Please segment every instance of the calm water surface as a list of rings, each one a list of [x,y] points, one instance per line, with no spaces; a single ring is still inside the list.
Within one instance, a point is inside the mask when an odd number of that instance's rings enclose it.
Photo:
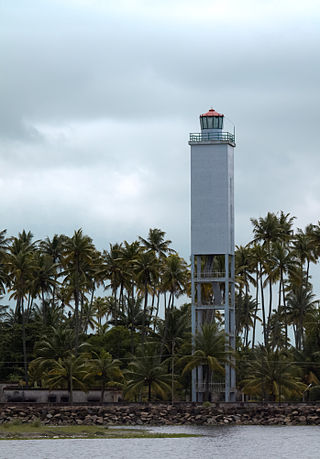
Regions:
[[[75,459],[88,458],[147,459],[190,459],[220,458],[224,459],[261,458],[294,459],[320,458],[320,426],[224,426],[220,427],[210,426],[203,427],[185,426],[155,427],[147,429],[158,432],[179,433],[194,433],[204,435],[203,437],[194,438],[160,439],[96,439],[88,440],[84,439],[64,440],[16,440],[0,441],[0,459],[18,459],[22,458],[35,459],[54,459],[58,458]]]

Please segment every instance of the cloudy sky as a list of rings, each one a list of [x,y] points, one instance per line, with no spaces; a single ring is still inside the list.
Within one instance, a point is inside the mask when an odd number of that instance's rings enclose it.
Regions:
[[[189,258],[189,158],[188,133],[200,131],[198,115],[212,107],[223,113],[236,125],[237,139],[235,159],[236,243],[246,243],[251,237],[250,217],[264,216],[268,211],[284,210],[296,216],[298,228],[320,219],[319,141],[320,69],[320,5],[318,1],[275,0],[203,0],[199,2],[184,0],[143,1],[105,0],[1,0],[0,5],[0,53],[1,57],[0,90],[0,193],[1,227],[13,235],[25,228],[39,238],[59,233],[71,234],[80,227],[91,236],[99,249],[106,248],[109,242],[132,241],[139,235],[145,236],[151,226],[165,230],[182,256]]]

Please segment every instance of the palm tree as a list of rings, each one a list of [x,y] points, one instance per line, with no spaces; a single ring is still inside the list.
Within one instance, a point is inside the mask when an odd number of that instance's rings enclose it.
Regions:
[[[285,342],[287,342],[288,331],[288,327],[286,315],[285,277],[286,275],[290,276],[294,276],[297,270],[297,264],[296,259],[293,252],[289,248],[288,246],[279,241],[272,244],[272,250],[269,259],[269,264],[268,275],[272,277],[273,281],[279,281],[278,305],[277,309],[278,313],[283,305],[282,310],[284,314],[285,337],[286,335]],[[269,310],[268,327],[268,333],[270,333],[271,323],[271,315]]]
[[[1,232],[0,230],[0,294],[5,292],[5,286],[8,284],[9,280],[5,262],[9,239],[6,238],[6,230],[2,230]]]
[[[72,405],[73,402],[73,391],[75,383],[82,390],[86,391],[87,387],[84,381],[87,374],[87,365],[82,355],[78,356],[71,354],[53,361],[51,369],[47,372],[46,380],[48,384],[50,389],[57,388],[67,388],[69,393],[69,400]]]
[[[176,254],[176,251],[169,247],[172,241],[170,240],[165,240],[166,233],[158,228],[149,229],[148,238],[146,239],[139,237],[139,239],[142,244],[142,246],[146,251],[154,253],[156,257],[159,261],[164,261],[169,254]],[[160,274],[159,272],[157,277],[153,279],[153,286],[152,301],[152,309],[151,313],[153,313],[154,303],[156,297],[157,297],[156,316],[157,317],[159,312],[160,300],[160,296],[161,292],[160,287],[161,282],[159,278]],[[166,304],[166,294],[164,291],[165,302]]]
[[[170,240],[165,240],[166,233],[158,228],[149,229],[148,238],[146,239],[139,237],[139,239],[143,246],[147,251],[151,251],[155,253],[159,259],[165,258],[168,253],[175,253],[175,250],[169,247],[172,241]]]
[[[148,346],[144,349],[143,352],[137,355],[136,359],[130,362],[128,370],[126,374],[127,378],[127,384],[125,392],[127,397],[140,396],[142,395],[145,389],[147,389],[147,399],[150,403],[153,394],[159,395],[164,399],[169,392],[170,394],[171,375],[167,373],[164,364],[159,363],[159,356],[157,355],[157,351]]]
[[[244,288],[246,296],[249,292],[249,284],[251,283],[255,286],[255,280],[252,274],[254,269],[254,265],[252,259],[252,249],[248,246],[236,246],[235,258],[236,272],[236,281],[239,287],[239,293],[241,297]]]
[[[143,292],[144,298],[143,321],[142,326],[142,345],[144,346],[146,331],[145,326],[147,319],[148,298],[149,288],[153,285],[154,279],[156,279],[158,275],[158,262],[155,256],[154,252],[142,252],[139,257],[135,262],[134,267],[137,283],[140,288]]]
[[[66,275],[65,281],[70,287],[72,289],[74,302],[75,334],[75,347],[77,352],[79,341],[80,325],[79,310],[79,306],[83,292],[87,286],[87,278],[88,270],[92,262],[95,250],[92,240],[89,236],[83,235],[81,228],[73,233],[75,234],[70,238],[66,239],[64,243],[63,258],[62,262],[65,270],[63,274]]]
[[[188,269],[187,264],[184,259],[180,257],[176,254],[170,254],[164,261],[162,265],[162,285],[163,289],[170,292],[170,296],[168,304],[168,308],[173,309],[174,305],[174,298],[177,297],[185,292],[187,284],[190,274]]]
[[[277,215],[273,213],[269,212],[265,218],[260,217],[259,219],[251,219],[253,226],[253,230],[254,238],[252,242],[260,242],[266,249],[266,256],[269,262],[271,253],[271,249],[272,243],[281,240],[281,229]],[[266,263],[265,259],[264,267],[267,274],[267,281],[269,285],[269,308],[267,324],[265,330],[265,341],[269,340],[268,339],[268,325],[270,318],[272,310],[272,287],[274,280],[270,263]]]
[[[230,364],[230,358],[231,352],[226,349],[226,337],[224,331],[220,330],[218,326],[215,322],[203,324],[200,331],[195,336],[195,352],[190,356],[183,357],[180,361],[186,363],[182,374],[192,371],[195,368],[202,366],[203,370],[205,385],[205,399],[207,402],[210,398],[210,384],[213,378],[213,371],[224,376],[224,366],[226,363]]]
[[[307,287],[303,284],[294,284],[290,286],[290,290],[287,296],[286,312],[288,320],[293,326],[295,339],[295,345],[298,350],[301,350],[304,344],[304,323],[305,319],[309,313],[313,310],[317,303],[314,299],[315,296],[312,292],[310,284]]]
[[[6,234],[7,230],[5,229],[0,231],[0,252],[6,252],[9,240],[10,239],[6,238]]]
[[[263,245],[270,247],[271,243],[276,242],[281,236],[281,230],[278,219],[276,214],[269,212],[265,218],[260,217],[259,219],[250,218],[251,222],[253,226],[253,230],[254,238],[252,242],[263,242]]]
[[[74,330],[65,326],[60,326],[56,327],[50,326],[48,329],[48,335],[41,338],[35,345],[35,353],[37,357],[32,364],[41,367],[44,371],[53,364],[52,362],[62,358],[67,355],[74,353]]]
[[[176,254],[172,254],[162,261],[162,290],[170,292],[170,295],[168,305],[165,309],[165,319],[163,335],[163,339],[161,353],[162,354],[164,344],[166,340],[167,336],[167,330],[168,326],[167,321],[170,317],[167,311],[174,308],[174,298],[177,297],[185,292],[189,281],[190,275],[185,260]]]
[[[301,277],[303,274],[306,270],[306,279],[305,283],[308,284],[309,280],[309,275],[310,263],[316,263],[316,254],[314,242],[312,234],[312,229],[309,224],[304,232],[299,228],[294,236],[292,242],[293,254],[297,259],[300,265]]]
[[[137,261],[140,255],[143,250],[138,241],[135,241],[131,243],[124,241],[123,245],[120,245],[117,261],[120,263],[122,272],[121,276],[120,291],[120,296],[122,308],[124,304],[124,288],[127,292],[127,297],[133,299],[135,295],[134,268]]]
[[[48,237],[44,240],[40,242],[41,253],[45,254],[51,257],[53,264],[57,266],[56,272],[54,276],[55,284],[53,285],[52,296],[52,305],[56,304],[55,303],[56,297],[56,292],[57,280],[59,276],[61,270],[61,266],[63,255],[63,251],[64,243],[68,238],[64,235],[59,235],[55,234],[51,239]]]
[[[182,343],[188,329],[189,318],[186,310],[181,310],[174,307],[166,311],[166,315],[164,321],[160,321],[158,324],[158,336],[163,337],[161,345],[161,349],[160,354],[162,358],[164,344],[166,346],[168,354],[170,355],[169,359],[171,363],[171,399],[172,403],[174,402],[175,372],[175,365],[176,351],[177,345]]]
[[[292,239],[293,231],[292,229],[293,223],[296,218],[295,216],[291,217],[289,212],[286,214],[282,211],[281,210],[278,219],[280,231],[280,239],[284,245],[288,245],[286,244]]]
[[[123,263],[121,259],[121,254],[122,244],[110,244],[110,248],[109,251],[105,250],[103,252],[103,266],[100,273],[104,279],[108,279],[111,283],[106,287],[111,287],[113,297],[116,302],[118,300],[117,295],[118,288],[120,287],[122,282],[124,282],[125,276],[123,272]]]
[[[93,355],[89,362],[89,371],[87,377],[93,376],[101,381],[101,395],[100,400],[102,404],[104,400],[104,395],[106,387],[107,382],[114,383],[122,378],[122,373],[120,367],[121,362],[118,360],[112,359],[112,357],[105,349],[101,349],[99,353],[93,351]]]
[[[289,344],[289,340],[287,330],[287,316],[284,312],[285,307],[281,307],[279,310],[274,312],[271,316],[269,327],[269,333],[268,344],[270,348],[277,350],[287,349]]]
[[[279,401],[293,397],[298,397],[299,401],[306,386],[296,374],[296,368],[292,363],[288,355],[279,351],[274,351],[263,346],[259,346],[254,355],[252,360],[247,361],[246,370],[246,377],[242,380],[240,384],[244,393],[256,397],[261,397],[263,400],[271,398],[272,401]]]
[[[261,319],[257,315],[257,304],[255,300],[249,294],[243,295],[238,294],[236,297],[236,336],[244,330],[243,342],[244,346],[249,346],[249,331],[250,327],[254,327],[254,321]]]
[[[45,326],[47,322],[47,310],[48,302],[45,297],[46,294],[50,292],[54,292],[57,284],[57,264],[54,263],[52,258],[50,255],[42,254],[37,250],[33,255],[33,262],[35,267],[31,283],[32,287],[34,293],[38,294],[41,299],[42,303],[43,317],[43,322]],[[55,304],[52,302],[52,306]]]
[[[267,343],[267,329],[266,316],[264,296],[263,284],[263,280],[264,268],[266,261],[266,256],[267,258],[265,247],[257,243],[253,243],[251,247],[251,260],[255,274],[255,278],[256,294],[255,296],[256,306],[255,314],[253,326],[252,341],[252,348],[254,348],[255,342],[256,326],[256,322],[258,317],[259,295],[260,291],[261,302],[262,318],[262,322],[264,342],[265,346]]]
[[[35,267],[33,257],[34,243],[31,242],[32,234],[24,231],[18,237],[13,239],[8,251],[6,264],[10,278],[10,284],[9,291],[11,292],[10,299],[14,298],[16,301],[16,315],[22,317],[22,341],[24,364],[24,371],[25,381],[28,386],[28,371],[25,324],[26,320],[25,314],[24,301],[30,287],[33,272]]]
[[[144,312],[142,308],[142,298],[134,298],[128,297],[125,301],[123,311],[121,311],[120,315],[116,321],[109,321],[113,325],[118,325],[126,327],[130,332],[130,339],[131,343],[130,345],[132,355],[134,352],[135,344],[134,335],[137,330],[142,330],[144,325],[148,325],[144,321]]]

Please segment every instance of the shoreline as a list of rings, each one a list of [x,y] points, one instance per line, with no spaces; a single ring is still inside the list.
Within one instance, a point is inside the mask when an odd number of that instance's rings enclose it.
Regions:
[[[137,426],[196,425],[320,425],[320,404],[291,404],[233,403],[229,404],[225,403],[213,404],[208,407],[201,404],[180,403],[175,405],[161,404],[146,404],[82,406],[72,406],[68,405],[60,406],[40,405],[5,405],[0,408],[0,429],[5,423],[28,424],[38,422],[45,426],[99,426],[103,427],[112,426]]]

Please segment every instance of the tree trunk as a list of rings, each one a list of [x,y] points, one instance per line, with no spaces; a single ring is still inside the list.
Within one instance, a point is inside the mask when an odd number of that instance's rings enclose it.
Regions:
[[[270,278],[269,281],[269,310],[268,314],[267,331],[267,339],[269,338],[270,328],[270,322],[272,310],[272,282]]]
[[[266,320],[265,308],[264,299],[264,295],[262,277],[262,273],[260,276],[260,282],[261,300],[262,311],[263,321],[263,327],[264,343],[265,347],[267,344],[267,339]]]
[[[158,292],[157,297],[157,301],[156,312],[154,324],[154,331],[155,331],[157,319],[156,321],[157,317],[158,318],[160,303],[160,292]]]
[[[145,328],[147,310],[148,294],[147,282],[146,284],[145,282],[145,291],[144,308],[142,320],[142,348],[144,353],[144,347],[146,331],[146,326]]]
[[[47,309],[45,300],[44,296],[44,292],[42,288],[41,291],[41,293],[43,313],[43,322],[46,327],[47,324]]]
[[[76,354],[78,353],[79,341],[79,296],[78,298],[79,293],[76,289],[75,291],[74,289],[75,312],[74,310],[75,326],[75,348]]]
[[[24,301],[23,297],[19,298],[18,302],[20,303],[21,312],[22,316],[22,340],[23,348],[24,368],[24,373],[26,386],[28,389],[28,366],[27,357],[26,340],[25,321],[24,305]]]
[[[258,267],[257,265],[256,282],[256,304],[254,321],[253,325],[252,340],[252,350],[254,347],[255,343],[255,339],[256,325],[258,308],[259,290],[259,274]]]
[[[171,348],[172,356],[171,374],[171,401],[173,405],[174,403],[174,359],[175,343],[173,339],[172,344],[172,350]]]

